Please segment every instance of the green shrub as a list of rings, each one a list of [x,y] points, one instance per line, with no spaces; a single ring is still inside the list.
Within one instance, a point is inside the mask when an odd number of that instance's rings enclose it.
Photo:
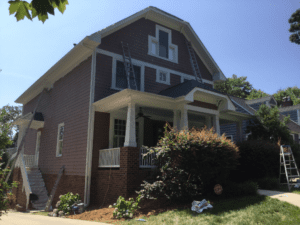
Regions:
[[[258,188],[257,183],[249,181],[243,182],[244,183],[239,183],[228,181],[227,181],[224,186],[223,195],[227,197],[238,197],[251,195],[255,195],[257,194],[257,190]]]
[[[58,196],[61,199],[57,202],[56,206],[58,210],[58,211],[62,211],[67,215],[71,213],[72,209],[71,207],[75,204],[81,203],[79,194],[75,194],[75,196],[72,192],[68,192],[67,194]]]
[[[12,193],[9,193],[9,190],[13,187],[17,187],[17,182],[13,182],[10,186],[6,181],[5,183],[5,179],[10,170],[11,169],[3,169],[5,170],[0,169],[0,217],[9,207],[9,202],[10,204],[9,196],[12,196]],[[2,160],[1,155],[0,156],[0,161]],[[0,162],[0,167],[2,163]]]
[[[133,198],[129,198],[129,199],[127,202],[124,197],[120,196],[115,204],[109,206],[109,208],[115,208],[114,213],[113,211],[113,216],[119,219],[122,218],[132,218],[135,212],[138,208],[141,208],[138,205],[141,200],[141,196],[140,195],[136,198],[135,202]]]
[[[218,183],[223,184],[228,177],[231,170],[235,168],[238,162],[239,155],[237,146],[230,140],[226,139],[224,135],[220,137],[212,129],[208,130],[206,127],[200,130],[192,128],[190,131],[179,131],[166,125],[165,130],[164,137],[160,139],[157,147],[148,148],[148,152],[144,156],[156,152],[156,158],[155,162],[160,170],[160,174],[156,177],[156,181],[153,184],[145,182],[141,185],[143,189],[137,192],[141,197],[150,198],[155,198],[164,196],[170,199],[190,199],[209,190],[213,190],[214,185]]]
[[[233,181],[238,182],[242,182],[248,180],[257,179],[267,177],[279,177],[280,147],[276,144],[270,143],[265,141],[255,140],[251,140],[247,141],[244,141],[237,144],[239,149],[240,156],[239,160],[239,164],[236,169],[231,173],[230,178]]]
[[[274,178],[266,177],[267,178],[262,178],[255,180],[257,182],[259,189],[264,189],[269,190],[278,189],[279,187],[279,182],[278,178]]]

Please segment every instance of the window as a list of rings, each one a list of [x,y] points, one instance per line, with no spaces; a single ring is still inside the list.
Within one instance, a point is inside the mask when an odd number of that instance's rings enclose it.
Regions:
[[[178,46],[173,44],[172,43],[172,34],[171,30],[161,26],[157,25],[156,26],[156,30],[155,37],[149,35],[148,38],[148,54],[156,57],[170,61],[176,63],[178,63]]]
[[[117,64],[116,73],[116,83],[115,87],[119,88],[124,89],[128,88],[128,84],[127,77],[124,65],[124,63],[120,61],[117,61],[116,64]],[[137,88],[137,90],[140,90],[141,78],[141,68],[138,66],[133,66],[134,72]],[[130,80],[130,84],[131,88],[133,88],[135,87],[134,80],[132,75],[131,73]]]
[[[159,30],[159,56],[161,57],[168,58],[168,51],[169,47],[168,38],[168,33],[161,30]]]
[[[228,135],[224,137],[226,137],[226,139],[233,140],[233,139],[232,135]]]
[[[113,144],[113,148],[122,147],[124,146],[126,130],[126,120],[123,120],[115,119],[114,124],[114,129]],[[139,142],[139,137],[138,139],[139,129],[139,124],[140,123],[136,122],[136,139],[137,145]]]
[[[64,133],[64,123],[62,123],[58,125],[58,130],[57,141],[57,145],[56,156],[58,157],[62,156],[63,143]]]
[[[170,74],[169,72],[157,69],[156,72],[156,82],[165,84],[170,85]]]

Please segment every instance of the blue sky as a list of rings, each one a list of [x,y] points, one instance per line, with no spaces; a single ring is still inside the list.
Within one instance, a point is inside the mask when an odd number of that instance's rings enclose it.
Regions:
[[[31,21],[27,19],[17,22],[15,17],[8,12],[9,4],[5,1],[0,1],[0,70],[0,107],[7,104],[16,105],[15,100],[41,76],[73,47],[73,43],[78,43],[85,37],[125,18],[149,6],[155,6],[184,20],[189,22],[227,78],[234,74],[238,76],[247,76],[247,80],[257,89],[260,89],[270,94],[274,93],[279,89],[296,86],[300,87],[300,46],[289,41],[289,25],[288,20],[293,12],[300,8],[300,0],[264,0],[260,1],[246,0],[187,0],[183,1],[171,0],[141,0],[111,0],[107,1],[99,0],[82,1],[76,0],[70,0],[64,15],[56,9],[55,16],[50,15],[48,19],[44,24],[36,18]]]

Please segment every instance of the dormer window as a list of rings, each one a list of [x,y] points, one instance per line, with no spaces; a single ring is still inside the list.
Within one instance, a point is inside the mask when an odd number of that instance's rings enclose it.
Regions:
[[[178,63],[178,46],[173,44],[172,43],[172,35],[171,30],[168,29],[158,25],[156,25],[156,35],[155,37],[151,36],[148,36],[149,43],[148,44],[148,54],[156,57],[170,61],[176,63]]]

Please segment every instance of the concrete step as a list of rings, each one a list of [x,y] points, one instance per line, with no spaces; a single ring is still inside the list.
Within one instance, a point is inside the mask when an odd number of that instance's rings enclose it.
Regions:
[[[47,203],[37,204],[32,203],[32,206],[36,209],[45,209],[46,205],[46,204]]]
[[[46,195],[45,195],[38,196],[39,199],[35,201],[34,200],[31,202],[35,203],[42,202],[47,202],[48,198],[48,196]]]
[[[40,174],[28,174],[28,178],[39,178],[43,179],[42,175]]]
[[[46,208],[44,207],[33,207],[34,209],[39,210],[44,210]]]
[[[32,189],[32,193],[33,193],[39,196],[42,195],[47,195],[48,196],[47,190],[45,189]]]
[[[31,203],[37,205],[42,204],[46,204],[48,200],[49,199],[45,200],[38,200],[34,202]]]

